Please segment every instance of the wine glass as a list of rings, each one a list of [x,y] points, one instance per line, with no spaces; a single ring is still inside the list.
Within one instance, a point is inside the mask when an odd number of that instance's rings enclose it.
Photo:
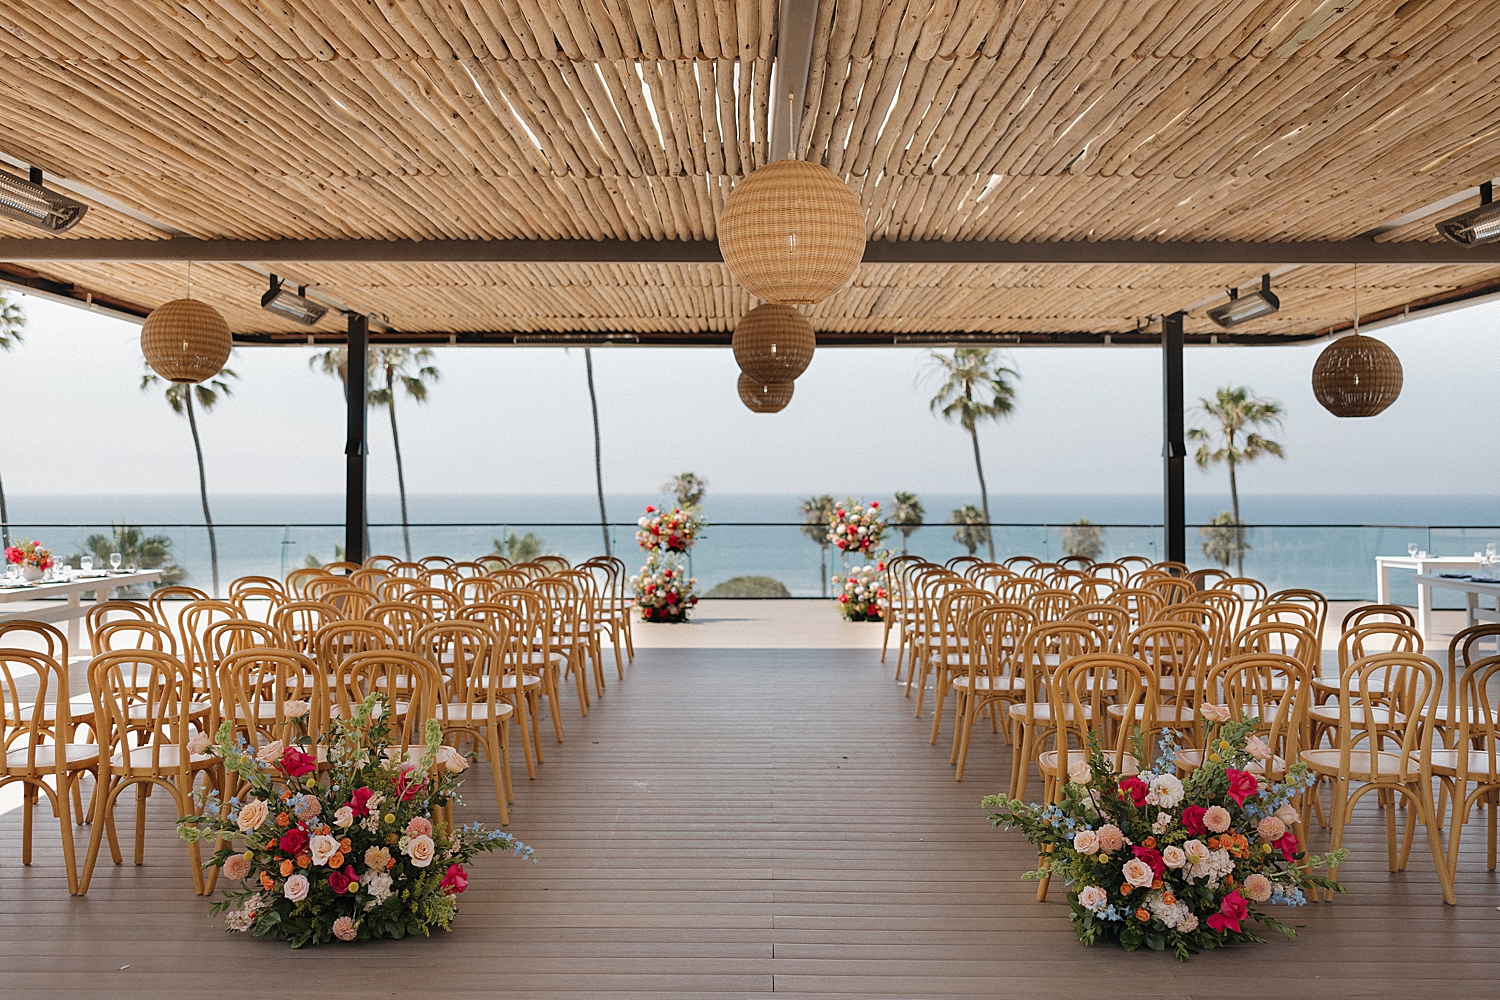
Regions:
[[[1410,557],[1415,558],[1418,552],[1418,544],[1413,542],[1408,544],[1407,550]]]
[[[88,572],[92,570],[93,566],[93,556],[85,555],[80,558],[80,569],[84,572]]]
[[[1490,561],[1494,562],[1497,552],[1497,547],[1496,543],[1492,542],[1486,544],[1486,554]]]
[[[122,563],[122,555],[118,552],[112,552],[109,558],[110,566],[113,571],[118,572]]]

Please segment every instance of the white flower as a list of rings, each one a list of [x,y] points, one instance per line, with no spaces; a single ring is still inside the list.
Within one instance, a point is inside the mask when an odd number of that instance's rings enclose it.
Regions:
[[[370,896],[364,907],[367,912],[384,902],[392,893],[392,877],[386,873],[368,872],[359,882]]]
[[[325,865],[333,854],[338,853],[339,843],[335,838],[325,835],[318,835],[311,838],[309,846],[313,863],[317,865]]]
[[[1070,782],[1083,786],[1088,785],[1092,779],[1092,770],[1087,760],[1078,760],[1069,763],[1068,774]]]
[[[1149,886],[1154,879],[1154,874],[1149,865],[1137,858],[1126,862],[1122,869],[1122,874],[1128,883],[1138,888]]]
[[[425,868],[431,864],[436,854],[435,844],[431,837],[424,835],[410,839],[404,849],[414,867]]]
[[[1171,813],[1163,811],[1157,817],[1152,826],[1152,833],[1158,835],[1165,833],[1170,828],[1174,821],[1174,817]]]
[[[1168,868],[1177,869],[1183,867],[1187,860],[1187,857],[1183,849],[1174,845],[1165,847],[1161,852],[1163,862]]]
[[[1164,774],[1153,778],[1150,782],[1147,802],[1161,807],[1170,809],[1182,801],[1184,794],[1182,782],[1174,774]]]
[[[283,886],[283,894],[288,900],[294,903],[299,902],[306,898],[310,887],[309,881],[305,875],[298,873],[289,877]]]
[[[335,813],[333,819],[334,825],[344,828],[351,826],[355,822],[353,811],[350,806],[346,805],[339,808]]]

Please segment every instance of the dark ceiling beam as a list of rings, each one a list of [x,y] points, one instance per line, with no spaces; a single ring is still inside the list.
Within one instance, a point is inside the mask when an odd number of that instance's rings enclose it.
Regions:
[[[716,241],[524,240],[204,240],[181,237],[161,240],[34,238],[0,238],[0,261],[151,261],[433,264],[438,263],[532,263],[593,264],[669,263],[708,264],[723,262]],[[1203,241],[1004,242],[1000,241],[870,241],[863,260],[868,264],[1248,265],[1257,268],[1282,265],[1500,265],[1500,242],[1473,247],[1447,242],[1378,242],[1367,237],[1336,241],[1268,242]]]
[[[780,0],[777,29],[778,45],[774,63],[773,92],[769,110],[770,160],[774,161],[798,157],[797,143],[806,95],[819,4],[818,0]]]
[[[668,331],[631,333],[527,332],[500,331],[430,332],[389,331],[378,333],[372,330],[368,342],[378,346],[571,347],[731,347],[730,332],[686,332]],[[1160,332],[1095,333],[1078,331],[997,333],[946,332],[903,334],[880,332],[842,333],[825,331],[817,333],[818,347],[925,347],[1128,346],[1157,347],[1160,343]],[[235,345],[250,347],[343,346],[345,334],[335,331],[309,333],[277,332],[234,334]],[[1257,346],[1290,345],[1317,338],[1313,335],[1239,334],[1189,334],[1183,339],[1187,345]]]

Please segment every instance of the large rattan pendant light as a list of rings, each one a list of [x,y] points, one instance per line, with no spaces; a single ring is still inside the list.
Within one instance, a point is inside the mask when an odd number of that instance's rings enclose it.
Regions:
[[[794,390],[794,383],[790,380],[783,382],[764,382],[741,373],[738,379],[738,390],[741,400],[750,410],[760,413],[773,413],[782,410],[791,400]]]
[[[1336,340],[1322,352],[1315,363],[1312,374],[1312,387],[1317,400],[1334,416],[1351,418],[1375,416],[1388,408],[1399,396],[1403,383],[1403,369],[1395,352],[1381,341],[1360,334],[1356,281],[1354,333]]]
[[[813,355],[816,342],[815,334],[809,322],[798,310],[790,306],[765,302],[737,321],[732,339],[732,350],[741,370],[753,380],[764,382],[791,382],[807,368]]]
[[[226,322],[219,312],[205,303],[192,299],[189,276],[188,297],[167,302],[150,313],[142,326],[140,342],[142,352],[149,365],[158,375],[174,383],[199,383],[217,374],[228,360],[232,347],[232,338]]]
[[[849,282],[862,258],[866,241],[865,220],[858,201],[845,183],[828,168],[807,161],[788,159],[765,164],[736,186],[725,202],[717,228],[722,256],[736,280],[753,294],[768,302],[784,304],[813,304],[821,301]]]

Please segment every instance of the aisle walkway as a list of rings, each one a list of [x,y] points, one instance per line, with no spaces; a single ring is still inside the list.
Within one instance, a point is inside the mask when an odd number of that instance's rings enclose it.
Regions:
[[[433,940],[329,947],[299,953],[223,931],[192,892],[184,856],[156,799],[146,867],[102,865],[87,899],[67,898],[51,831],[42,825],[37,865],[19,866],[19,811],[0,816],[0,991],[58,996],[186,996],[280,988],[330,997],[437,995],[518,998],[795,995],[1089,997],[1445,997],[1491,981],[1492,948],[1500,941],[1500,885],[1471,853],[1459,882],[1460,908],[1443,907],[1429,859],[1417,852],[1407,875],[1387,875],[1379,827],[1367,819],[1353,835],[1356,858],[1345,870],[1351,896],[1293,914],[1304,940],[1210,955],[1184,967],[1164,955],[1135,955],[1074,944],[1061,898],[1040,906],[1018,875],[1035,861],[1019,837],[991,829],[976,802],[1003,784],[1009,752],[987,732],[977,739],[966,781],[953,782],[945,743],[934,748],[875,651],[864,649],[642,649],[635,665],[583,721],[570,708],[564,746],[550,745],[538,781],[519,780],[510,830],[537,848],[537,866],[494,857],[479,861],[454,933]],[[487,775],[475,774],[466,818],[492,818]],[[127,837],[132,809],[121,809],[122,839]]]

